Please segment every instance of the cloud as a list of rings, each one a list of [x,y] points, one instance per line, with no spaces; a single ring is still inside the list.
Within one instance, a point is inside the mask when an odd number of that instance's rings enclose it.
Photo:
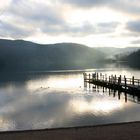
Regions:
[[[71,24],[67,21],[63,15],[63,10],[61,11],[62,6],[55,5],[50,5],[44,2],[39,2],[31,0],[26,1],[24,0],[12,0],[10,6],[5,13],[3,20],[1,20],[0,25],[1,29],[0,30],[0,35],[3,37],[23,38],[21,37],[25,38],[37,32],[42,32],[43,34],[52,35],[58,35],[79,36],[84,36],[92,34],[97,34],[101,33],[101,34],[114,32],[116,27],[119,24],[114,22],[94,24],[89,22],[85,22],[81,23],[81,25],[76,24],[76,25]],[[5,16],[7,16],[6,20]]]
[[[101,7],[99,8],[103,7],[101,8],[106,7],[108,7],[117,11],[118,13],[118,11],[127,13],[131,14],[135,14],[139,15],[140,11],[140,5],[139,0],[134,0],[133,2],[130,0],[60,0],[63,2],[69,5],[81,8],[94,8]]]
[[[126,29],[133,33],[140,33],[140,20],[136,20],[138,21],[131,21],[126,24]]]
[[[80,43],[82,37],[86,37],[83,39],[87,44],[87,42],[94,43],[91,38],[95,37],[95,40],[97,40],[97,45],[104,41],[111,45],[109,42],[113,41],[109,38],[108,40],[104,38],[108,38],[109,35],[114,35],[114,40],[117,39],[117,35],[122,33],[127,34],[120,37],[128,38],[132,36],[138,36],[140,31],[140,26],[138,18],[140,19],[140,4],[138,0],[134,0],[132,3],[130,0],[69,0],[26,0],[6,0],[10,3],[4,4],[4,0],[1,7],[5,8],[0,16],[0,37],[4,38],[23,39],[28,39],[32,38],[38,42],[46,40],[50,40],[50,42],[54,43],[67,40],[72,42]],[[126,14],[124,18],[124,13],[136,14],[137,16]],[[102,41],[99,35],[104,36]],[[126,22],[126,28],[123,27]],[[135,20],[137,21],[132,21],[132,19]],[[103,45],[106,43],[102,43]]]
[[[115,32],[116,29],[119,24],[118,22],[111,22],[107,23],[101,23],[97,24],[97,28],[99,33],[110,33]]]
[[[116,27],[120,24],[119,23],[111,22],[109,23],[100,23],[96,24],[84,23],[82,25],[78,26],[72,26],[65,23],[65,24],[57,26],[52,26],[54,25],[49,26],[48,28],[44,26],[44,28],[42,28],[42,31],[45,33],[54,35],[55,34],[62,34],[74,36],[82,36],[97,34],[103,34],[115,32]]]
[[[42,21],[46,23],[46,25],[49,24],[58,24],[62,22],[63,22],[63,18],[60,11],[57,10],[59,9],[54,9],[56,8],[51,6],[44,4],[46,3],[37,3],[31,0],[26,0],[28,1],[22,0],[13,0],[8,12],[10,15],[15,17],[24,19],[29,22],[36,22],[41,23]]]
[[[7,10],[11,3],[11,0],[1,0],[0,3],[0,15],[1,15]]]
[[[35,32],[31,29],[25,28],[23,28],[19,27],[15,25],[12,25],[12,24],[1,21],[0,22],[0,36],[5,37],[12,37],[16,39],[17,38],[21,38],[29,36]]]
[[[140,39],[136,40],[135,40],[130,43],[132,44],[140,44]]]
[[[94,7],[106,5],[110,5],[110,3],[114,3],[118,1],[116,0],[61,0],[64,2],[68,4],[69,4],[79,7]]]
[[[5,37],[11,37],[16,38],[27,37],[36,32],[41,31],[44,29],[45,29],[48,31],[48,35],[51,32],[57,32],[57,30],[56,30],[59,26],[63,26],[65,23],[65,22],[61,14],[62,13],[56,10],[59,10],[54,8],[56,7],[52,7],[43,3],[38,3],[35,1],[30,0],[26,1],[22,0],[13,0],[11,3],[11,4],[7,10],[5,12],[3,18],[1,18],[0,25],[0,36]]]

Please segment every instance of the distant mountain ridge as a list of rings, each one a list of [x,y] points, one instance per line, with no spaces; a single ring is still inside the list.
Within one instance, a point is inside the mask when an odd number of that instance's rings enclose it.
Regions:
[[[105,57],[104,53],[101,52],[96,49],[88,47],[83,45],[71,43],[62,43],[46,45],[43,45],[27,41],[19,40],[10,40],[0,39],[0,71],[20,71],[41,70],[46,70],[67,69],[72,69],[91,68],[100,65],[102,65],[102,61]]]
[[[105,55],[109,58],[121,57],[125,55],[128,55],[139,50],[140,48],[140,47],[129,47],[123,48],[109,47],[97,47],[99,48],[95,47],[96,49],[102,52],[104,52]]]

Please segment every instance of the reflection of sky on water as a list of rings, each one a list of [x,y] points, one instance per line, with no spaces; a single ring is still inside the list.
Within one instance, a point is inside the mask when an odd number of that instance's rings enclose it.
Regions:
[[[27,88],[30,90],[41,88],[53,88],[57,89],[61,88],[66,89],[77,88],[81,86],[82,86],[84,85],[80,82],[82,82],[82,78],[83,78],[82,74],[76,74],[76,76],[75,78],[75,74],[69,74],[65,75],[67,74],[63,75],[59,74],[60,75],[53,75],[45,77],[42,77],[42,78],[38,80],[39,79],[34,80],[30,80],[25,84],[27,84]]]
[[[82,72],[77,72],[75,73],[71,72],[68,73],[53,73],[30,75],[23,81],[12,81],[9,83],[1,82],[0,89],[0,131],[10,130],[33,129],[45,128],[60,127],[88,125],[103,124],[115,122],[134,121],[140,121],[140,107],[138,103],[134,103],[132,97],[128,95],[127,104],[125,101],[125,97],[122,92],[118,101],[118,93],[114,94],[113,92],[109,94],[106,90],[103,94],[103,90],[99,88],[99,92],[92,89],[83,89],[83,79]],[[131,72],[127,70],[122,70],[117,74],[123,74],[131,76]],[[139,71],[133,71],[133,75],[139,75]],[[118,72],[113,70],[114,73]]]

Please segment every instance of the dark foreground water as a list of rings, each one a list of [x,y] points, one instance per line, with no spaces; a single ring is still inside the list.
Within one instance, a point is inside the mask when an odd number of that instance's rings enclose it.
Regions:
[[[140,99],[138,96],[134,96],[123,93],[120,93],[108,90],[104,92],[102,88],[96,89],[83,87],[83,75],[82,75],[84,71],[90,72],[97,71],[103,72],[109,74],[125,75],[128,77],[132,77],[133,75],[138,78],[140,78],[140,70],[124,69],[99,69],[97,70],[69,71],[45,72],[34,72],[11,74],[0,75],[0,131],[33,129],[48,128],[66,127],[73,126],[80,126],[102,124],[115,123],[119,122],[140,121]]]

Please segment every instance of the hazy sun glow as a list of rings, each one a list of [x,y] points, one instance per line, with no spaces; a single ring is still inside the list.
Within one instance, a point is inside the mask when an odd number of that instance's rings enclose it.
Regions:
[[[1,14],[6,11],[4,10],[8,10],[7,9],[10,4],[10,2],[13,0],[1,0],[0,3],[1,3],[0,6],[0,14]]]
[[[122,22],[126,22],[128,21],[128,17],[123,15],[123,14],[118,13],[110,9],[106,8],[101,8],[97,9],[96,8],[92,9],[84,11],[80,9],[76,9],[72,10],[72,9],[67,10],[64,14],[66,21],[70,23],[70,24],[74,24],[75,23],[76,25],[79,24],[86,22],[88,22],[92,24],[99,23],[114,22],[118,22],[118,21]]]

